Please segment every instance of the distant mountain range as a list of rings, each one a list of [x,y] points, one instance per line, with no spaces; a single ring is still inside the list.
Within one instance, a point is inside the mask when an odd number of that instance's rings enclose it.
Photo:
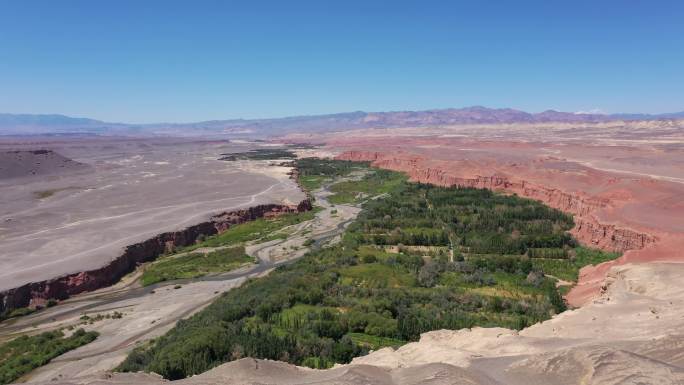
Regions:
[[[477,106],[457,109],[441,109],[420,111],[366,112],[361,111],[324,115],[300,116],[269,119],[249,119],[219,120],[190,123],[166,123],[144,124],[113,123],[84,118],[75,118],[62,115],[0,114],[0,135],[70,134],[133,135],[176,135],[189,136],[202,135],[267,136],[298,132],[325,132],[367,128],[414,127],[465,124],[532,123],[557,122],[596,122],[614,120],[684,119],[684,112],[654,115],[648,114],[614,114],[610,115],[563,112],[550,110],[539,113],[530,113],[509,108],[495,109]]]
[[[629,120],[642,120],[665,119],[684,119],[684,111],[680,112],[670,113],[657,114],[627,113],[613,114],[609,115],[611,118]]]

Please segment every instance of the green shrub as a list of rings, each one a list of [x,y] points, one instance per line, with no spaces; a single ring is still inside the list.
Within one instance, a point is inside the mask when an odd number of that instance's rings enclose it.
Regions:
[[[91,342],[97,338],[98,332],[87,332],[82,329],[78,329],[70,337],[65,337],[64,333],[60,331],[47,332],[33,336],[22,336],[15,339],[0,346],[0,384],[8,384],[34,369],[48,363],[54,358],[69,351]]]

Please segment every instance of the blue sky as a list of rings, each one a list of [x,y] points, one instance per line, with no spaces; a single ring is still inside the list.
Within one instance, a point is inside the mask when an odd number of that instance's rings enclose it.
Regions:
[[[440,108],[476,105],[517,108],[533,112],[551,109],[570,111],[598,109],[607,112],[667,112],[684,110],[684,1],[597,0],[591,1],[271,1],[72,1],[0,0],[0,112],[29,113],[60,113],[112,121],[147,122],[270,117],[363,110],[374,111]]]

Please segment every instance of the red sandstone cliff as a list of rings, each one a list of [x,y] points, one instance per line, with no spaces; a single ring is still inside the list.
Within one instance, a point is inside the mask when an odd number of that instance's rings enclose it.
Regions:
[[[537,200],[557,209],[573,214],[575,225],[571,232],[583,244],[605,250],[625,252],[621,258],[594,266],[587,266],[581,270],[578,282],[566,297],[571,306],[580,306],[595,297],[602,290],[607,272],[612,266],[631,262],[667,260],[678,259],[677,245],[684,246],[684,240],[671,235],[639,231],[612,223],[604,223],[597,219],[597,213],[611,208],[615,202],[605,198],[577,192],[573,193],[531,182],[519,177],[513,178],[493,172],[491,176],[477,175],[477,169],[483,174],[486,167],[475,167],[475,175],[466,164],[453,164],[437,165],[421,156],[402,153],[386,153],[375,151],[347,151],[338,156],[337,159],[360,161],[369,161],[373,166],[407,173],[411,180],[443,186],[457,186],[483,188],[514,193],[520,196]],[[662,241],[661,237],[668,238]]]
[[[640,249],[654,242],[657,237],[630,229],[618,227],[612,224],[604,224],[596,220],[592,214],[597,210],[608,206],[610,202],[606,199],[592,197],[569,193],[553,188],[549,188],[522,180],[513,180],[505,176],[498,175],[463,177],[455,175],[444,169],[431,167],[422,163],[420,157],[411,155],[398,157],[391,154],[384,154],[380,152],[364,151],[348,151],[339,155],[336,159],[358,161],[369,161],[375,167],[404,172],[414,181],[442,186],[454,186],[482,188],[513,193],[520,196],[540,201],[550,206],[574,215],[575,226],[572,231],[573,235],[579,240],[585,244],[611,251],[625,251],[635,249]]]
[[[312,208],[310,200],[306,199],[297,205],[290,206],[273,204],[261,205],[239,210],[222,213],[211,217],[209,221],[192,226],[179,231],[163,233],[145,241],[128,246],[122,255],[111,261],[111,263],[99,269],[71,274],[41,282],[30,283],[17,288],[11,289],[0,293],[0,314],[18,308],[32,306],[43,303],[49,299],[65,299],[73,295],[94,290],[114,284],[125,275],[131,272],[141,263],[152,261],[165,252],[175,247],[181,247],[191,245],[202,235],[207,236],[223,232],[234,225],[264,217],[272,217],[287,213],[308,211]]]

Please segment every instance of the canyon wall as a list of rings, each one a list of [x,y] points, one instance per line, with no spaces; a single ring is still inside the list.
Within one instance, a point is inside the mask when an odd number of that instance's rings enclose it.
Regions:
[[[630,229],[618,227],[612,224],[605,224],[598,221],[591,214],[600,209],[607,207],[610,203],[607,199],[603,199],[564,192],[558,189],[543,186],[523,180],[514,180],[506,176],[481,176],[463,177],[455,175],[442,168],[437,168],[422,164],[420,157],[407,155],[400,157],[373,151],[348,151],[336,156],[339,160],[367,161],[376,167],[407,173],[412,181],[443,186],[455,186],[490,189],[496,191],[503,191],[543,202],[549,206],[574,215],[575,226],[571,233],[583,244],[605,250],[621,252],[634,249],[641,249],[656,241],[655,236]]]
[[[260,218],[267,218],[289,213],[308,211],[312,208],[310,200],[307,199],[293,206],[273,204],[260,205],[244,209],[222,213],[214,216],[208,221],[177,231],[163,233],[145,241],[128,246],[121,256],[117,257],[104,267],[94,270],[76,273],[40,282],[31,283],[0,293],[0,314],[6,313],[14,309],[42,305],[49,299],[65,299],[73,295],[94,290],[114,284],[127,274],[135,270],[138,265],[155,259],[162,254],[175,248],[191,245],[197,241],[200,236],[210,236],[226,231],[231,226]]]

